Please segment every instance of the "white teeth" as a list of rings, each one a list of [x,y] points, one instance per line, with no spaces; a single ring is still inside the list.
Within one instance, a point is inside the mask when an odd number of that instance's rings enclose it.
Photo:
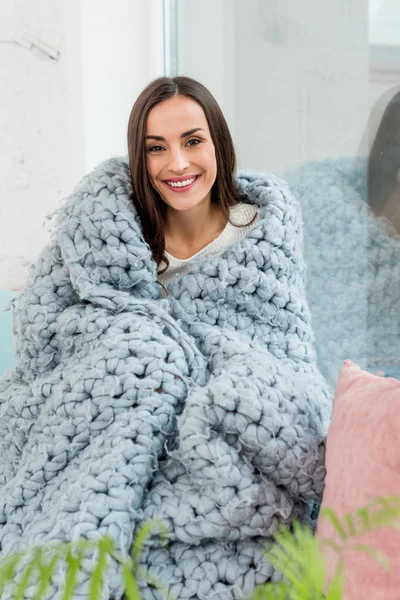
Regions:
[[[169,186],[174,187],[183,187],[187,186],[191,184],[195,181],[196,177],[194,177],[194,178],[179,182],[166,182]]]

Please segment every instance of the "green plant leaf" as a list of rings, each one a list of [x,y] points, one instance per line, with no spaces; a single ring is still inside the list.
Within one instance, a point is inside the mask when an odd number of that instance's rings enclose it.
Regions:
[[[304,547],[299,548],[298,539],[299,531],[295,529],[297,524],[293,523],[294,533],[293,533],[285,527],[280,527],[274,535],[275,545],[267,552],[266,556],[273,566],[281,572],[287,580],[293,583],[297,581],[301,575],[304,564],[305,554]]]
[[[373,500],[365,507],[369,512],[369,516],[371,521],[370,530],[385,526],[394,526],[398,523],[400,516],[400,497],[394,495],[386,497],[378,497]]]
[[[345,514],[343,518],[345,525],[346,523],[347,529],[347,537],[352,537],[357,536],[357,532],[355,518],[350,514]]]
[[[158,530],[162,544],[166,545],[168,542],[167,529],[164,523],[160,520],[151,520],[146,522],[141,526],[136,535],[133,543],[132,550],[132,557],[134,565],[134,568],[139,564],[140,556],[143,550],[145,544],[154,529]]]
[[[76,587],[79,572],[85,555],[89,548],[88,544],[85,539],[84,543],[71,544],[65,554],[65,560],[67,564],[66,571],[63,595],[61,600],[71,600]]]
[[[89,592],[89,600],[99,600],[103,586],[105,573],[106,573],[108,558],[113,551],[114,547],[112,539],[108,537],[99,539],[98,544],[98,560],[91,576]]]
[[[32,557],[28,561],[23,571],[19,582],[13,594],[13,600],[24,600],[24,596],[27,589],[30,581],[35,571],[38,570],[38,565],[40,561],[40,554],[41,550],[39,548],[35,548],[32,552]],[[27,552],[25,556],[30,556]]]
[[[143,524],[136,534],[132,547],[131,557],[127,559],[119,553],[114,550],[111,555],[116,561],[120,563],[125,581],[126,593],[128,600],[140,600],[140,594],[137,579],[139,575],[153,587],[162,591],[166,600],[169,598],[175,600],[174,596],[169,593],[167,588],[161,584],[154,578],[149,575],[147,571],[139,567],[140,556],[143,550],[143,548],[153,529],[157,528],[159,532],[162,544],[165,545],[168,543],[167,531],[165,524],[159,520],[151,520]]]
[[[272,565],[280,571],[291,587],[285,589],[285,594],[289,593],[290,600],[317,599],[319,600],[324,597],[324,593],[326,574],[326,560],[324,555],[321,551],[319,542],[308,527],[304,527],[295,521],[293,525],[293,535],[288,531],[279,531],[274,537],[278,546],[272,547],[270,551],[266,553],[266,557]],[[284,547],[279,545],[283,542]]]
[[[291,600],[290,589],[287,583],[271,583],[270,582],[258,587],[251,598],[251,600]]]
[[[6,586],[14,581],[16,569],[19,563],[22,559],[25,553],[21,552],[18,552],[1,560],[0,565],[0,596],[1,596]]]
[[[356,514],[358,518],[361,522],[363,532],[368,533],[371,529],[371,523],[370,510],[366,507],[362,507],[364,508],[359,509]]]
[[[321,509],[321,514],[329,519],[332,525],[339,536],[343,541],[347,540],[348,537],[341,523],[340,522],[338,517],[334,511],[330,508],[325,508]]]
[[[396,509],[396,508],[400,509],[400,495],[389,495],[387,496],[379,496],[373,499],[368,503],[367,507],[374,507],[375,505],[379,506],[383,508],[392,508]]]
[[[133,566],[131,560],[126,560],[121,563],[125,591],[124,593],[127,600],[140,600],[140,593],[138,585],[135,577],[133,574]]]
[[[44,548],[41,549],[38,565],[39,576],[39,580],[34,598],[34,600],[43,600],[50,585],[51,580],[55,571],[57,565],[60,559],[60,552],[55,548],[53,552],[53,556],[48,560],[47,556],[49,552],[45,552]]]
[[[298,565],[292,565],[282,550],[278,548],[276,549],[271,549],[266,555],[267,560],[271,563],[274,568],[281,572],[284,577],[293,585],[297,584],[302,575],[298,570]]]
[[[329,588],[326,594],[326,600],[342,600],[344,592],[344,570],[343,563],[344,562],[340,561],[337,568],[335,573],[330,583]]]
[[[142,568],[138,568],[137,572],[140,577],[154,588],[161,592],[163,595],[163,600],[178,600],[175,595],[171,593],[165,585],[160,583],[156,578],[152,576],[149,572]]]
[[[316,540],[308,528],[294,522],[292,533],[286,528],[280,528],[274,538],[276,544],[266,553],[266,557],[275,568],[279,570],[287,581],[287,587],[282,588],[285,600],[342,600],[344,588],[344,555],[346,551],[351,550],[367,553],[379,561],[383,566],[387,567],[388,562],[382,553],[366,545],[357,543],[351,544],[351,540],[380,527],[400,527],[400,497],[394,496],[386,498],[378,498],[354,513],[347,513],[341,521],[332,509],[327,508],[321,509],[321,514],[328,518],[341,541],[325,539]],[[330,584],[326,581],[327,569],[325,554],[321,551],[325,547],[332,547],[338,556],[338,567]],[[274,583],[263,585],[253,600],[274,600],[281,591]]]
[[[391,567],[390,563],[385,555],[380,551],[370,546],[357,543],[357,544],[348,545],[350,546],[345,550],[350,550],[362,552],[372,557],[378,561],[382,566],[385,570],[390,571]]]

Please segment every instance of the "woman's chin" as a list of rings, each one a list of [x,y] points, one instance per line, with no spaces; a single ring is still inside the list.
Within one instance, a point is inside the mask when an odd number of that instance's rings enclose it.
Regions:
[[[176,200],[168,198],[166,201],[166,203],[170,209],[172,209],[175,211],[182,212],[190,210],[195,208],[202,204],[202,200],[197,200],[183,199],[178,199]]]

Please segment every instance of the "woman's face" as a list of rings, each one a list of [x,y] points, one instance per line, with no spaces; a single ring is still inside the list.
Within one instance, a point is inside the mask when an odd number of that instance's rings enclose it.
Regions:
[[[147,169],[152,184],[166,204],[171,208],[178,211],[188,210],[202,203],[211,202],[211,189],[216,179],[217,169],[215,150],[203,109],[197,102],[189,98],[177,95],[162,102],[151,109],[147,118],[145,146],[147,161]],[[176,185],[171,187],[171,183]]]

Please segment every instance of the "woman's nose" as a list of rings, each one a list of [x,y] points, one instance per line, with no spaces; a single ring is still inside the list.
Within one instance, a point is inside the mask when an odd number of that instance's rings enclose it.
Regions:
[[[185,152],[181,150],[174,150],[176,151],[171,151],[170,155],[170,159],[169,166],[170,170],[178,172],[184,170],[190,165]]]

